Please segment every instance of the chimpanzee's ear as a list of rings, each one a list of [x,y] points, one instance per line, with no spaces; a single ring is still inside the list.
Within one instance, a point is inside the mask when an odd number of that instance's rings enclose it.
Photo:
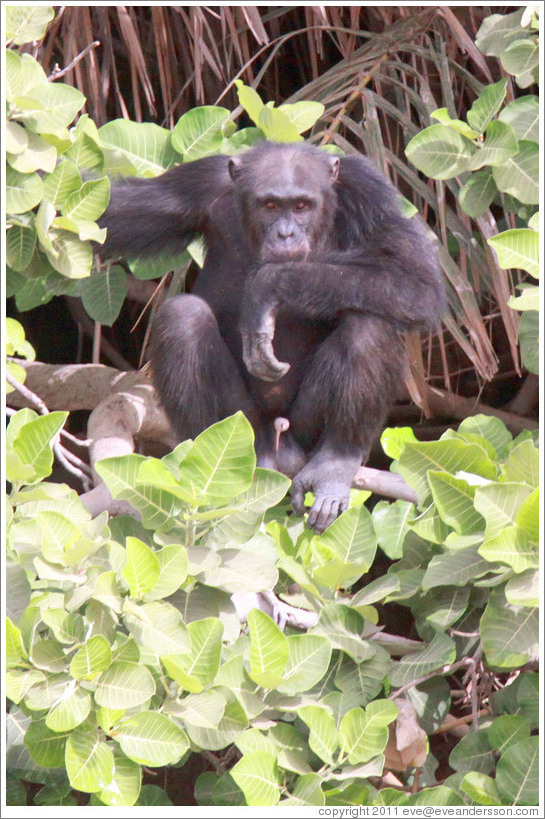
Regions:
[[[242,165],[242,159],[238,156],[233,156],[229,158],[228,167],[229,172],[231,179],[235,181],[239,176],[241,171]]]
[[[335,156],[330,157],[331,178],[332,184],[337,180],[339,172],[339,157]]]

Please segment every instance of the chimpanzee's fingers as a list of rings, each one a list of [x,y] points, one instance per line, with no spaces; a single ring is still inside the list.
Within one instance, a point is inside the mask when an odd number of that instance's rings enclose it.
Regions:
[[[307,511],[307,509],[304,504],[304,500],[306,491],[304,484],[296,479],[294,479],[292,485],[291,496],[292,504],[295,514],[300,517]]]
[[[325,530],[337,517],[340,512],[341,501],[333,498],[324,498],[322,499],[317,499],[314,504],[309,513],[307,524],[310,528],[314,528],[316,534],[322,534]]]

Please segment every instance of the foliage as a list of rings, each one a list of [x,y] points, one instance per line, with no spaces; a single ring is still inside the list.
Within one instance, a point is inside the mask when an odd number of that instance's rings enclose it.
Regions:
[[[497,253],[499,265],[503,268],[520,268],[536,279],[539,274],[539,251],[538,212],[531,213],[539,201],[539,100],[534,93],[519,97],[504,105],[507,93],[508,76],[498,82],[485,87],[467,113],[467,121],[453,118],[447,108],[438,109],[430,115],[440,123],[425,129],[411,140],[406,149],[407,156],[423,172],[435,179],[449,180],[460,176],[462,184],[456,192],[463,212],[474,218],[486,216],[492,204],[502,204],[524,224],[489,237],[487,242]],[[538,20],[535,16],[522,25],[523,9],[507,15],[493,15],[484,20],[475,43],[486,55],[499,57],[505,71],[513,75],[518,86],[524,88],[538,82],[538,49],[537,38]],[[509,306],[524,311],[520,327],[523,361],[531,372],[538,373],[538,318],[539,298],[537,285],[525,284],[521,295],[508,301]]]
[[[34,805],[71,806],[86,798],[95,806],[165,805],[170,800],[159,787],[142,784],[142,769],[183,765],[190,754],[205,751],[217,764],[197,779],[195,797],[202,806],[537,805],[537,661],[538,463],[536,440],[529,431],[514,439],[498,419],[476,415],[434,442],[419,443],[410,428],[387,430],[382,441],[397,470],[418,493],[418,504],[379,502],[370,514],[357,492],[350,507],[323,535],[315,535],[290,515],[287,478],[256,466],[251,427],[238,413],[160,459],[135,455],[101,461],[96,468],[115,498],[128,502],[138,517],[92,518],[74,491],[50,480],[54,442],[68,414],[58,411],[41,416],[26,408],[13,416],[7,432],[7,585],[8,803],[26,805],[25,781],[41,784]],[[218,152],[233,153],[263,138],[296,141],[309,129],[332,150],[347,147],[345,136],[323,123],[340,122],[437,213],[441,228],[464,239],[475,281],[486,267],[480,241],[499,211],[510,229],[489,238],[502,265],[536,273],[534,196],[509,169],[529,167],[536,153],[535,98],[530,93],[506,104],[506,80],[483,86],[427,43],[414,41],[414,19],[395,28],[409,55],[387,61],[393,39],[370,41],[303,94],[324,103],[299,100],[276,107],[239,81],[236,93],[254,126],[238,130],[227,107],[206,106],[186,112],[170,131],[155,124],[113,120],[99,128],[81,111],[84,99],[73,87],[49,79],[31,55],[10,49],[7,56],[8,237],[9,287],[22,311],[63,293],[79,295],[92,318],[107,325],[116,320],[128,286],[124,268],[93,269],[89,242],[104,237],[96,222],[107,205],[110,173],[153,177],[176,164]],[[523,90],[535,79],[535,34],[518,13],[487,18],[477,41],[484,54],[497,56]],[[413,161],[456,193],[455,210],[393,155],[394,130],[382,139],[379,118],[391,117],[404,134],[416,134],[409,108],[423,125],[436,105],[424,71],[418,73],[420,96],[413,90],[414,61],[434,64],[447,103],[407,150]],[[463,669],[470,675],[474,728],[453,748],[448,762],[454,774],[441,782],[429,743],[452,712],[461,713],[446,678]],[[303,634],[252,608],[244,630],[232,596],[265,591],[317,618]],[[480,367],[488,339],[479,329],[477,301],[455,260],[442,256],[454,294],[463,294],[464,321],[479,341],[472,353],[454,322],[450,331]],[[40,39],[53,13],[46,7],[8,7],[7,28],[12,47]],[[520,325],[524,360],[531,370],[536,312],[531,289],[511,305],[528,309]],[[135,278],[154,278],[186,262],[187,257],[128,261]],[[395,606],[415,625],[418,642],[383,634],[381,623]],[[402,714],[407,704],[414,710],[409,725],[421,749],[399,768],[391,759],[403,751]],[[8,320],[7,353],[32,360],[34,354],[19,323]],[[455,116],[450,72],[475,95],[466,121]],[[365,90],[366,128],[350,116],[344,104],[354,89]],[[375,788],[376,776],[393,769],[408,789]],[[429,133],[449,156],[448,168],[435,165]],[[235,747],[235,763],[223,763],[222,750]],[[396,107],[379,87],[396,87]],[[21,382],[25,372],[12,361],[8,370]],[[392,563],[387,573],[377,577],[378,561]],[[409,794],[422,758],[418,792]],[[374,72],[375,89],[359,84]],[[190,255],[199,259],[203,249],[194,244]]]
[[[200,804],[268,805],[387,804],[393,795],[375,791],[368,778],[382,773],[389,726],[399,714],[395,691],[405,686],[421,723],[431,732],[450,710],[450,692],[445,679],[419,680],[469,657],[480,642],[488,666],[505,673],[537,658],[537,450],[530,433],[513,440],[501,422],[483,416],[470,419],[435,443],[405,443],[396,467],[419,493],[419,513],[408,502],[379,503],[371,515],[359,498],[323,535],[315,535],[290,516],[283,499],[290,482],[280,474],[255,467],[252,429],[241,412],[219,423],[160,459],[135,455],[103,460],[96,467],[115,498],[128,501],[142,519],[91,517],[69,487],[46,482],[52,463],[51,443],[67,414],[19,411],[8,427],[8,477],[13,487],[9,502],[8,556],[7,693],[10,700],[8,762],[11,778],[47,783],[49,800],[62,804],[70,788],[92,794],[92,804],[139,805],[142,768],[183,763],[190,751],[218,751],[234,743],[242,755],[230,771],[201,774],[195,789]],[[534,804],[536,674],[521,673],[514,692],[499,698],[495,717],[451,752],[451,765],[457,772],[435,797],[450,804]],[[307,633],[283,632],[266,613],[253,609],[248,616],[248,635],[243,632],[230,595],[272,590],[320,615]],[[399,601],[411,609],[422,641],[416,652],[395,661],[381,642],[376,605]],[[383,551],[395,561],[389,572],[350,597],[344,591],[371,569],[378,540]],[[404,798],[404,804],[422,804],[426,793]],[[489,777],[497,751],[500,755],[495,784]],[[295,581],[301,590],[294,598],[288,589]],[[514,787],[524,777],[525,786],[516,797]]]

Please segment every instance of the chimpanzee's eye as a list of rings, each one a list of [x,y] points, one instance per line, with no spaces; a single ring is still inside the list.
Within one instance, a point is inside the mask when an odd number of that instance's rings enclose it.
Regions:
[[[306,210],[307,204],[304,200],[300,200],[295,203],[295,210],[300,211]]]
[[[276,203],[274,202],[275,201],[269,200],[265,203],[265,207],[270,210],[275,210],[276,208]]]

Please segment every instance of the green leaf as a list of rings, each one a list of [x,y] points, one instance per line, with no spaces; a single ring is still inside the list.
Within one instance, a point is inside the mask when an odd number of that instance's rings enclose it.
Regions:
[[[539,374],[539,312],[536,310],[528,310],[521,315],[519,326],[519,341],[521,348],[523,363],[529,371],[535,374]]]
[[[184,156],[184,161],[192,161],[218,152],[222,146],[223,138],[223,129],[230,117],[230,110],[217,106],[202,106],[188,111],[178,120],[172,133],[172,147]]]
[[[378,544],[384,553],[392,560],[399,559],[402,555],[403,543],[411,521],[415,514],[414,504],[407,501],[398,500],[393,503],[386,501],[379,501],[375,506],[372,513],[373,524],[377,535]]]
[[[490,744],[486,731],[479,731],[470,733],[463,737],[454,748],[449,757],[449,763],[450,767],[457,771],[476,771],[480,773],[487,774],[493,770],[494,764],[493,748]]]
[[[89,638],[81,648],[75,654],[70,664],[70,674],[76,679],[86,679],[91,680],[107,668],[111,662],[111,652],[109,644],[102,635],[98,634]]]
[[[90,275],[93,262],[93,252],[90,244],[80,241],[79,236],[75,236],[70,231],[55,228],[50,231],[49,235],[51,247],[44,247],[47,258],[53,268],[67,278],[76,279],[84,278]]]
[[[336,728],[334,719],[330,711],[323,706],[319,705],[304,705],[297,710],[297,716],[310,728],[309,745],[316,755],[328,765],[334,765],[333,754],[339,746],[339,735]]]
[[[492,168],[494,180],[499,190],[511,194],[523,203],[528,204],[539,204],[539,152],[538,145],[534,142],[520,140],[519,145],[519,153],[509,159],[503,164]]]
[[[276,142],[284,142],[288,143],[302,141],[303,138],[300,135],[297,128],[283,112],[266,104],[260,111],[258,125],[265,134],[267,139]]]
[[[128,501],[131,505],[142,513],[142,522],[146,528],[155,529],[172,526],[172,517],[179,502],[174,496],[157,488],[147,485],[138,485],[137,480],[141,465],[146,460],[144,456],[133,454],[99,461],[95,466],[96,471],[103,479],[114,498]]]
[[[282,680],[282,675],[288,659],[289,651],[287,639],[270,617],[257,609],[252,609],[249,613],[247,619],[251,643],[249,656],[250,664],[250,677],[259,685],[266,688],[276,688]]]
[[[36,173],[21,173],[8,166],[6,169],[6,209],[9,214],[17,214],[32,210],[40,201],[43,195],[43,184],[40,176]]]
[[[498,762],[496,774],[496,786],[504,804],[513,805],[537,805],[539,800],[540,767],[539,762],[539,739],[536,735],[509,746]]]
[[[538,571],[529,570],[509,579],[505,587],[505,593],[507,601],[513,606],[521,606],[535,608],[539,606],[540,587]]]
[[[27,468],[26,483],[40,480],[51,474],[53,460],[52,441],[58,433],[68,416],[68,412],[52,412],[45,415],[40,416],[24,424],[19,430],[12,441],[13,447],[13,453],[18,460],[19,464]],[[17,474],[11,474],[10,468],[12,464],[8,456],[7,463],[7,470],[8,478],[17,482]]]
[[[474,507],[474,499],[476,487],[472,486],[462,479],[456,478],[448,473],[429,470],[428,479],[434,501],[443,520],[459,534],[470,534],[484,529],[485,522],[483,517]]]
[[[499,57],[511,41],[518,39],[522,36],[521,22],[524,9],[519,9],[511,14],[493,14],[485,17],[478,31],[476,41],[477,48],[485,55]]]
[[[422,589],[427,590],[439,586],[446,585],[465,586],[468,582],[488,573],[495,568],[490,562],[491,558],[487,558],[482,555],[478,546],[469,546],[455,552],[436,555],[430,560],[422,581]]]
[[[339,728],[339,733],[341,740],[341,753],[348,755],[349,764],[367,762],[384,751],[389,735],[387,726],[398,717],[398,707],[390,700],[375,700],[364,709],[360,708],[354,708],[344,715]]]
[[[507,457],[501,466],[501,480],[505,482],[516,482],[521,484],[525,484],[531,489],[538,488],[540,477],[539,451],[532,439],[526,438],[527,439],[521,440],[512,447]]]
[[[473,217],[477,217],[485,215],[489,208],[497,193],[497,188],[490,170],[485,170],[471,175],[467,181],[461,188],[459,194],[459,202],[464,212]]]
[[[471,161],[477,150],[473,143],[445,125],[437,124],[424,129],[411,140],[405,150],[407,158],[420,170],[435,179],[450,179],[469,169]]]
[[[539,617],[537,609],[517,608],[506,606],[504,596],[500,593],[493,593],[481,618],[480,633],[487,660],[490,665],[502,668],[517,668],[538,658],[539,632]]]
[[[291,795],[286,799],[282,799],[281,806],[313,807],[325,805],[325,796],[322,790],[322,780],[319,774],[315,773],[308,773],[298,777],[294,785],[291,789]]]
[[[139,176],[156,176],[172,166],[175,162],[175,153],[171,144],[171,135],[170,131],[153,123],[138,123],[123,119],[119,119],[108,122],[97,130],[103,146],[110,149],[118,149],[123,156],[127,158]]]
[[[23,45],[43,38],[49,23],[55,16],[55,12],[53,8],[49,6],[37,6],[15,5],[17,6],[6,6],[6,30],[5,34],[7,41],[15,45]]]
[[[48,768],[55,768],[64,765],[65,761],[65,750],[67,739],[71,735],[70,732],[57,733],[53,731],[46,726],[44,720],[30,722],[24,737],[24,744],[28,750],[32,758],[41,766]]]
[[[377,542],[371,516],[365,506],[350,508],[339,516],[326,530],[323,534],[313,536],[310,545],[310,567],[313,577],[316,581],[334,589],[349,586],[370,568],[376,552]]]
[[[474,772],[470,772],[464,776],[460,784],[460,790],[465,794],[473,801],[480,805],[491,806],[496,806],[500,804],[500,799],[495,782],[492,778],[482,773]]]
[[[136,663],[128,662],[114,662],[100,675],[94,697],[98,705],[111,709],[128,709],[144,703],[155,693],[155,682],[147,667]]]
[[[403,685],[453,662],[456,656],[456,648],[453,640],[446,634],[437,632],[431,641],[420,650],[394,663],[389,676],[390,683],[397,688]]]
[[[328,671],[332,648],[331,644],[325,637],[313,634],[287,636],[287,644],[289,652],[288,660],[284,669],[282,682],[277,686],[280,691],[290,694],[295,694],[309,690],[321,680]]]
[[[85,103],[85,98],[82,93],[73,87],[62,83],[51,83],[46,84],[40,83],[27,91],[25,95],[16,97],[14,102],[21,110],[19,117],[29,128],[40,134],[61,134],[64,130],[74,119]]]
[[[477,434],[485,438],[495,449],[499,457],[503,457],[507,452],[508,445],[512,442],[513,438],[503,422],[498,418],[488,415],[478,414],[464,419],[458,427],[458,433],[464,434],[467,433]]]
[[[517,515],[522,504],[531,493],[531,489],[528,485],[516,482],[507,482],[501,483],[492,483],[486,486],[477,488],[474,501],[476,509],[482,514],[486,521],[485,540],[489,540],[499,534],[504,528],[516,523]]]
[[[517,77],[527,74],[538,68],[539,62],[539,51],[537,43],[533,38],[516,40],[508,45],[506,49],[501,53],[500,58],[503,68],[509,73]],[[530,84],[525,82],[521,87],[525,87]]]
[[[138,605],[128,600],[125,604],[125,624],[133,635],[140,649],[144,649],[158,656],[174,654],[185,654],[190,648],[190,639],[188,631],[182,620],[181,614],[178,609],[166,602],[152,602]]]
[[[153,587],[145,595],[146,602],[158,600],[169,596],[177,591],[187,577],[188,569],[188,559],[187,552],[183,546],[179,544],[171,544],[154,553],[159,565],[159,576],[157,581]]]
[[[375,654],[374,646],[362,638],[365,628],[365,620],[354,608],[341,604],[330,604],[323,607],[320,612],[319,620],[312,633],[326,637],[333,648],[342,650],[358,662],[368,659]]]
[[[41,171],[50,172],[54,170],[57,160],[57,152],[56,148],[34,133],[28,131],[27,140],[27,146],[23,151],[19,151],[13,155],[8,154],[9,165],[17,171],[24,173],[30,173],[36,171]]]
[[[510,126],[503,122],[497,120],[490,123],[487,128],[485,141],[474,156],[470,164],[470,170],[477,170],[485,165],[498,166],[504,165],[511,157],[515,157],[518,152],[519,144],[514,131]]]
[[[230,770],[230,775],[243,792],[248,806],[257,806],[264,807],[278,804],[280,797],[280,779],[274,756],[261,751],[254,751],[243,756]]]
[[[134,761],[147,766],[156,767],[177,763],[189,747],[189,741],[185,732],[171,721],[168,717],[155,711],[143,711],[126,718],[116,726],[115,738],[119,743],[125,755]]]
[[[191,740],[198,747],[210,750],[219,750],[235,742],[240,733],[248,727],[248,718],[238,701],[230,701],[225,707],[224,714],[215,727],[211,728],[187,722],[186,727]],[[237,695],[241,692],[237,691]]]
[[[159,562],[154,552],[142,541],[133,537],[127,537],[126,544],[127,561],[122,573],[129,586],[131,598],[140,599],[147,592],[151,590],[159,578],[160,571]]]
[[[5,643],[5,654],[7,667],[15,667],[19,665],[21,660],[28,656],[23,644],[22,636],[20,630],[8,617],[6,620]]]
[[[104,790],[100,791],[98,795],[101,801],[109,806],[117,807],[134,805],[137,801],[140,793],[142,776],[142,769],[140,765],[125,757],[118,748],[114,748],[113,752],[114,756],[114,767],[112,780]]]
[[[106,177],[96,180],[91,180],[86,182],[77,190],[69,194],[65,200],[62,209],[62,214],[75,220],[82,220],[95,221],[105,210],[108,204],[110,191],[110,180]]]
[[[498,82],[486,86],[480,94],[478,98],[472,105],[467,115],[467,120],[470,126],[480,133],[484,133],[489,124],[500,109],[506,95],[506,87],[509,79],[505,77]]]
[[[525,270],[535,277],[539,277],[539,233],[530,229],[511,229],[491,237],[487,241],[497,254],[499,266],[506,269],[519,268]]]
[[[112,326],[118,317],[127,294],[127,274],[120,265],[113,265],[94,270],[91,276],[83,280],[80,287],[82,301],[86,311],[93,320],[107,326]]]
[[[260,97],[254,89],[249,86],[247,86],[240,80],[234,80],[239,101],[242,106],[256,126],[258,126],[260,113],[264,106],[264,104]]]
[[[441,108],[434,111],[430,114],[430,118],[434,119],[472,141],[476,140],[479,136],[480,132],[471,127],[465,122],[461,120],[451,118],[447,108]]]
[[[298,133],[301,134],[310,129],[320,118],[323,114],[325,109],[323,103],[307,100],[296,102],[297,103],[280,105],[277,110],[285,114],[290,121],[295,127]]]
[[[377,645],[374,656],[370,659],[357,664],[348,659],[343,657],[341,667],[335,672],[335,685],[344,693],[355,698],[357,702],[365,705],[376,697],[381,690],[390,665],[390,658],[385,649]]]
[[[114,769],[113,753],[111,746],[102,740],[95,731],[75,731],[70,734],[66,743],[65,760],[66,770],[72,787],[80,791],[93,793],[102,790],[111,782]]]
[[[81,176],[77,167],[69,159],[63,159],[51,173],[45,175],[43,179],[44,189],[44,196],[57,210],[61,210],[65,202],[70,195],[81,188],[82,184]]]
[[[74,680],[73,684],[68,685],[60,700],[55,702],[47,715],[45,720],[47,727],[54,731],[59,732],[70,731],[84,721],[90,713],[92,705],[92,697],[90,692],[78,688]]]
[[[197,693],[203,690],[203,686],[213,681],[218,670],[222,647],[223,624],[217,618],[207,618],[187,624],[191,642],[190,650],[187,654],[162,655],[161,660],[170,676],[181,686],[190,691]]]
[[[453,474],[464,472],[477,475],[490,480],[495,480],[497,471],[495,465],[480,446],[456,439],[443,439],[439,441],[421,442],[415,444],[407,443],[400,457],[398,467],[400,472],[405,479],[418,493],[421,506],[430,498],[430,489],[427,477],[429,470],[449,472]]]
[[[196,438],[193,446],[180,466],[180,490],[187,502],[196,505],[224,505],[250,487],[256,462],[253,446],[253,429],[242,412],[237,413],[211,426]]]
[[[388,427],[383,432],[380,438],[381,446],[388,457],[395,459],[399,458],[404,448],[406,442],[417,442],[417,439],[411,427]]]
[[[516,99],[505,106],[499,115],[499,119],[512,127],[516,135],[519,140],[528,140],[539,143],[539,101],[537,96],[533,95],[528,95]]]
[[[506,714],[496,718],[489,727],[487,732],[489,741],[493,748],[501,754],[509,747],[518,742],[527,738],[530,734],[531,727],[529,722],[524,716]]]

